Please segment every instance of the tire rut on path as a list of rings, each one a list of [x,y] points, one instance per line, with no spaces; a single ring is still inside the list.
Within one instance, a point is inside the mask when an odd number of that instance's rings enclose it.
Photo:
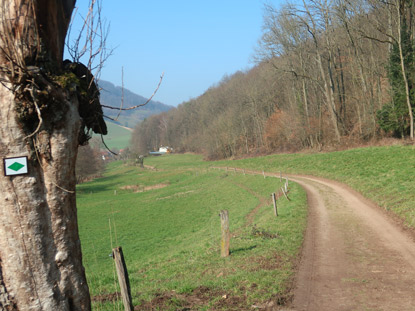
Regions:
[[[300,184],[307,192],[309,207],[308,223],[301,261],[294,292],[293,308],[298,311],[353,310],[383,310],[394,311],[415,310],[415,245],[411,237],[400,228],[374,205],[346,186],[335,182],[312,177],[300,176],[291,176],[290,179]]]

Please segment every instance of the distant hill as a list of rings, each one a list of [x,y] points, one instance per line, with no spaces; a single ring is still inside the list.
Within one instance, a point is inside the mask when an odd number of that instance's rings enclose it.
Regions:
[[[146,106],[131,110],[122,111],[117,123],[127,127],[134,128],[136,124],[148,117],[148,116],[170,110],[173,107],[156,101],[150,101]],[[101,89],[100,99],[102,104],[108,106],[117,107],[117,108],[121,106],[122,88],[111,83],[100,79],[99,86]],[[123,108],[133,107],[140,104],[144,104],[148,99],[136,94],[127,89],[124,88],[124,101]],[[119,110],[104,108],[104,115],[112,118],[116,118],[119,112]],[[106,119],[107,123],[110,120]]]

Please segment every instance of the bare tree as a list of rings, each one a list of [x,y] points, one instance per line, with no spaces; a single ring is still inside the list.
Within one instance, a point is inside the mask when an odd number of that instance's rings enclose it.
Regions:
[[[410,125],[410,136],[411,140],[414,140],[414,122],[413,109],[410,96],[410,89],[408,81],[408,74],[405,62],[404,54],[403,49],[402,35],[403,25],[406,21],[405,12],[408,6],[413,4],[406,3],[409,1],[401,0],[395,0],[393,4],[395,6],[396,14],[396,19],[398,24],[397,27],[397,38],[396,38],[399,51],[399,55],[402,75],[404,83],[405,89],[405,94],[406,102],[408,109],[408,113],[410,120],[409,119]]]
[[[78,147],[78,152],[76,166],[76,173],[77,183],[85,182],[86,181],[101,176],[104,168],[104,161],[102,158],[99,147],[95,146],[95,149],[90,144]]]
[[[397,47],[399,61],[400,73],[404,90],[404,99],[407,111],[407,116],[409,123],[409,136],[414,141],[414,110],[412,96],[412,86],[408,78],[413,76],[413,69],[407,68],[413,66],[413,62],[406,59],[412,57],[410,53],[404,51],[405,47],[405,43],[403,39],[405,35],[409,35],[410,40],[413,40],[414,32],[413,28],[414,18],[413,20],[414,8],[413,1],[403,0],[384,1],[366,0],[368,8],[370,7],[372,14],[377,17],[373,19],[376,32],[368,33],[367,29],[361,31],[363,36],[377,42],[389,43],[389,54],[393,54],[393,47]]]

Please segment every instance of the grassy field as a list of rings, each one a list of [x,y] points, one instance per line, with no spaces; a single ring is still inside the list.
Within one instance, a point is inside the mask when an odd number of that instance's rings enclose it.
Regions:
[[[108,134],[104,136],[104,139],[106,144],[111,150],[116,149],[118,150],[123,149],[129,146],[132,132],[115,124],[111,122],[106,122],[108,129]]]
[[[291,201],[279,198],[279,218],[274,217],[270,194],[281,187],[279,179],[239,174],[209,169],[211,163],[203,162],[201,156],[189,155],[171,155],[146,159],[144,163],[157,169],[140,169],[117,161],[108,167],[104,177],[78,187],[78,211],[80,232],[87,277],[94,303],[94,310],[117,310],[120,301],[112,302],[114,295],[118,291],[112,258],[109,256],[113,247],[122,245],[129,273],[134,303],[141,310],[221,310],[245,310],[256,304],[283,302],[290,298],[290,288],[298,253],[301,246],[306,220],[306,199],[304,191],[293,183],[290,190]],[[220,258],[220,224],[219,211],[227,208],[230,214],[231,256],[227,258]]]
[[[338,152],[307,154],[295,154],[273,155],[262,157],[231,161],[218,161],[215,165],[229,166],[276,172],[306,174],[333,179],[347,184],[385,209],[400,217],[408,227],[415,229],[415,146],[390,146],[388,147],[375,147],[361,148]]]
[[[280,187],[279,179],[246,175],[209,169],[214,166],[246,168],[258,171],[306,174],[324,177],[344,182],[384,208],[400,217],[408,227],[415,228],[415,146],[392,146],[363,148],[338,152],[311,154],[287,154],[228,161],[204,162],[199,155],[172,155],[145,159],[146,164],[158,170],[143,170],[120,163],[113,163],[107,170],[105,177],[78,187],[78,202],[81,238],[87,275],[93,297],[95,310],[116,310],[116,305],[107,301],[117,292],[112,259],[108,256],[112,248],[119,244],[123,247],[131,280],[135,305],[139,305],[141,310],[182,310],[186,308],[193,310],[243,310],[272,301],[277,302],[289,298],[289,288],[305,224],[306,214],[306,200],[304,192],[293,183],[290,191],[291,201],[279,198],[279,219],[273,217],[269,194]],[[230,213],[232,238],[231,243],[231,257],[224,259],[219,257],[220,223],[218,212],[223,209],[228,209]],[[268,238],[277,233],[278,238]]]

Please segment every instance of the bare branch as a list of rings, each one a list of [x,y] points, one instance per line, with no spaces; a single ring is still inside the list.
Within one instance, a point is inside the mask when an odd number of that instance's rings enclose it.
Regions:
[[[117,121],[122,111],[124,102],[124,75],[123,66],[122,68],[122,89],[121,100],[121,104],[118,114],[115,119],[115,121]]]
[[[34,103],[38,118],[39,118],[39,122],[37,127],[34,132],[29,135],[23,138],[25,139],[29,138],[35,135],[40,129],[43,123],[43,119],[42,119],[40,110],[36,102],[34,100]]]
[[[103,116],[103,117],[116,122],[117,120],[108,116],[104,115]]]
[[[122,109],[115,107],[103,105],[101,105],[102,107],[110,109],[115,109],[124,111],[131,110],[147,105],[150,102],[157,92],[162,82],[164,75],[164,71],[161,76],[158,84],[154,92],[153,93],[145,103],[141,104],[128,108],[122,108]]]
[[[107,146],[105,142],[102,134],[101,133],[101,138],[102,142],[108,151],[114,155],[118,155],[118,154],[110,150],[108,146]]]
[[[367,39],[381,43],[385,43],[389,44],[392,43],[388,40],[384,40],[376,38],[372,36],[370,36],[361,32],[361,37]],[[394,41],[396,41],[396,38],[395,38],[391,36],[388,37]]]
[[[86,65],[91,72],[94,72],[94,78],[91,82],[99,80],[101,70],[105,61],[112,55],[113,49],[107,49],[106,44],[109,32],[109,25],[101,18],[102,4],[102,0],[90,0],[88,12],[85,17],[81,17],[83,21],[82,26],[77,36],[73,42],[70,42],[71,34],[72,22],[69,28],[66,45],[73,62],[79,63],[81,59],[85,56],[87,57],[87,61]]]
[[[35,83],[33,79],[30,91],[31,96],[33,100],[33,105],[34,103],[35,108],[39,121],[38,125],[34,132],[23,138],[25,139],[29,138],[35,135],[40,129],[43,123],[43,118],[42,120],[41,112],[38,105],[37,104],[36,96],[34,92],[34,85]]]

